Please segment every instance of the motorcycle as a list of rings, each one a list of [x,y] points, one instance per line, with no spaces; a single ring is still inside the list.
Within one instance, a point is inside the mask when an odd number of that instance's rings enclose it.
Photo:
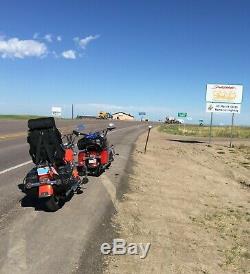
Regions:
[[[74,161],[74,155],[77,155],[74,151],[74,144],[76,136],[74,132],[66,135],[62,137],[55,125],[54,118],[51,117],[45,118],[32,119],[28,121],[29,131],[27,140],[30,145],[30,154],[35,165],[35,166],[25,177],[23,189],[27,196],[34,196],[42,202],[46,210],[54,212],[61,208],[69,196],[80,190],[82,182],[77,170],[77,167]],[[66,143],[62,142],[66,139]]]
[[[78,172],[80,176],[86,174],[98,177],[108,168],[109,168],[111,164],[114,160],[115,150],[113,145],[109,146],[107,139],[107,134],[116,128],[114,124],[110,124],[107,128],[101,131],[97,131],[92,133],[82,133],[78,131],[73,132],[78,136],[82,136],[82,138],[78,140],[77,145],[79,151],[78,154]]]

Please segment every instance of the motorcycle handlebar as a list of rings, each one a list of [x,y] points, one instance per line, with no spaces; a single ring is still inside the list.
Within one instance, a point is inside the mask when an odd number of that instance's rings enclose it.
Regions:
[[[72,145],[70,146],[74,145],[75,140],[74,133],[75,132],[67,134],[66,134],[62,136],[62,139],[65,139],[66,138],[68,145]]]
[[[73,134],[77,136],[81,136],[79,135],[83,136],[87,136],[89,134],[79,132],[75,130],[73,130]],[[105,129],[102,129],[104,130],[93,132],[99,134],[101,133],[104,134],[105,137],[110,129],[108,128]]]
[[[82,136],[88,135],[87,134],[79,132],[75,130],[73,130],[73,134],[77,136],[83,135]]]

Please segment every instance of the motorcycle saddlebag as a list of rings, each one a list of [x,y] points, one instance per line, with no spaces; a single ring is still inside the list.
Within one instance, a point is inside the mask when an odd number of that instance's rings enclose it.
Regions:
[[[101,155],[101,164],[104,165],[108,163],[109,157],[109,153],[107,149],[103,149],[105,150],[102,150]]]
[[[39,180],[36,168],[32,168],[34,169],[31,169],[28,173],[25,178],[25,184],[30,183],[37,183]]]
[[[24,180],[23,183],[22,187],[20,188],[25,194],[30,196],[34,196],[36,197],[38,193],[38,188],[34,187],[32,187],[32,184],[40,182],[39,181],[39,180],[36,168],[33,168],[33,169],[29,171]]]

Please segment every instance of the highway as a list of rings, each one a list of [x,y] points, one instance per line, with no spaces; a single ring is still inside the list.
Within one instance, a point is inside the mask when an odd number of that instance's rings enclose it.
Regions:
[[[128,162],[134,143],[139,135],[147,129],[147,125],[139,122],[115,122],[117,128],[109,134],[109,142],[115,145],[115,149],[118,154],[110,169],[98,178],[90,177],[88,184],[84,185],[82,194],[76,195],[58,211],[54,213],[48,213],[41,210],[31,201],[26,199],[24,194],[19,189],[17,185],[21,184],[26,174],[33,166],[28,151],[29,147],[26,142],[27,130],[27,121],[0,121],[0,244],[0,273],[34,273],[39,274],[48,273],[99,273],[101,269],[101,258],[99,253],[99,245],[107,233],[101,230],[103,225],[108,222],[111,214],[115,209],[115,204],[118,196],[126,186],[127,172],[130,167]],[[94,120],[76,121],[57,121],[57,126],[65,133],[75,128],[77,124],[84,122],[86,128],[86,132],[104,128],[109,124],[107,120]]]

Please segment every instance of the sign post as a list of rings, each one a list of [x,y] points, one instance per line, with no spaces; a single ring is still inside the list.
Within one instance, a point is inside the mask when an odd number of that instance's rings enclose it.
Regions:
[[[152,129],[152,125],[148,126],[148,132],[145,146],[144,151],[145,154],[147,150],[147,148],[148,142],[151,129]]]
[[[139,112],[139,116],[141,116],[141,122],[143,120],[143,116],[147,115],[146,114],[146,112]]]
[[[230,148],[234,147],[233,146],[232,144],[233,136],[233,131],[234,121],[234,117],[235,113],[233,113],[232,116],[231,130],[230,143]]]
[[[211,112],[210,123],[209,136],[209,145],[211,143],[212,131],[213,116],[213,112]]]
[[[232,145],[233,133],[234,119],[235,113],[240,114],[241,108],[242,99],[243,91],[243,85],[232,85],[212,84],[208,84],[206,91],[206,111],[211,113],[210,127],[209,134],[209,143],[211,143],[213,117],[213,113],[231,113],[232,115],[231,133],[230,138],[230,148]]]

